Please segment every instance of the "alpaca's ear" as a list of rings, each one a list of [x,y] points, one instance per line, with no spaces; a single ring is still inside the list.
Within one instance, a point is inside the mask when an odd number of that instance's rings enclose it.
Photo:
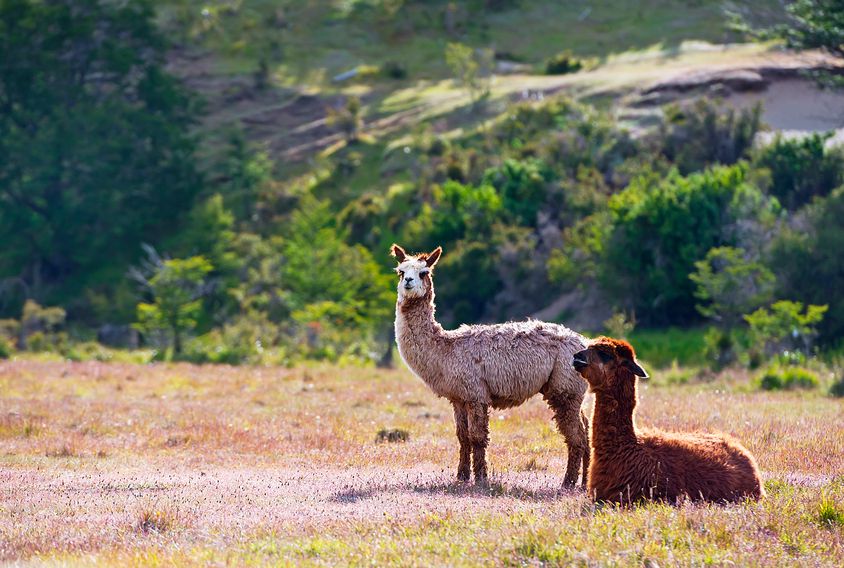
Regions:
[[[442,253],[442,247],[438,246],[435,250],[430,253],[425,260],[428,267],[433,267],[438,261]]]
[[[400,246],[396,244],[392,244],[390,251],[391,253],[396,259],[400,263],[405,260],[407,255],[405,250]]]
[[[649,378],[649,376],[645,370],[636,362],[625,358],[624,362],[625,366],[637,376],[643,379]]]

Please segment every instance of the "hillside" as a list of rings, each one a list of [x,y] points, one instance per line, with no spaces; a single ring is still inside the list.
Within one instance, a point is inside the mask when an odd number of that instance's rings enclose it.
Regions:
[[[2,234],[9,246],[0,259],[4,352],[46,350],[77,359],[103,355],[99,344],[150,348],[153,357],[218,362],[292,362],[305,358],[367,362],[389,352],[393,297],[388,246],[399,241],[414,251],[445,247],[437,278],[438,313],[445,325],[540,317],[597,334],[615,323],[649,329],[682,328],[696,346],[747,359],[752,329],[743,317],[787,299],[802,318],[811,305],[828,306],[821,319],[808,324],[800,349],[834,349],[844,328],[844,295],[829,296],[819,283],[839,278],[835,260],[824,251],[836,250],[844,155],[834,144],[841,121],[842,91],[821,86],[820,79],[840,79],[842,64],[834,49],[786,49],[781,41],[753,42],[734,30],[737,17],[750,27],[797,21],[776,2],[525,2],[502,0],[455,2],[379,1],[132,2],[118,7],[93,1],[76,16],[89,25],[69,26],[61,10],[23,0],[3,12],[9,72],[2,79],[15,103],[4,106],[1,141],[10,160],[3,171]]]

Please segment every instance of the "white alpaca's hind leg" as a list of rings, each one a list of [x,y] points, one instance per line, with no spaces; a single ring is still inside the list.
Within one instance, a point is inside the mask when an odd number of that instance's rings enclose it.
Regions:
[[[453,402],[454,416],[456,428],[456,433],[460,447],[460,453],[457,478],[462,481],[468,481],[470,477],[470,459],[472,447],[469,434],[468,413],[465,404],[461,403]]]
[[[468,414],[469,436],[472,444],[473,460],[473,466],[475,483],[485,485],[487,480],[486,448],[488,444],[489,437],[488,430],[488,405],[481,403],[466,403]]]

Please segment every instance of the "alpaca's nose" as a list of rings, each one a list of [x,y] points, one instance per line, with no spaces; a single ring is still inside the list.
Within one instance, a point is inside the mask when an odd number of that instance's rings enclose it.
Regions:
[[[409,277],[409,276],[405,278],[406,283],[410,284],[413,280],[413,277]]]

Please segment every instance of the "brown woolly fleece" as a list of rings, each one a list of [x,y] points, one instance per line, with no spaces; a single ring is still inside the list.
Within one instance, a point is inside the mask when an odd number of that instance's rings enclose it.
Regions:
[[[636,361],[632,347],[623,341],[602,337],[591,342],[589,348],[574,355],[573,364],[589,384],[596,397],[592,420],[591,449],[591,463],[588,480],[588,490],[595,500],[627,505],[646,500],[659,500],[673,502],[684,499],[718,502],[738,501],[746,498],[759,499],[765,495],[755,458],[740,443],[726,434],[690,433],[668,433],[654,430],[640,431],[635,427],[634,412],[637,400],[637,376],[647,378],[646,374]]]
[[[469,479],[471,454],[476,482],[484,483],[487,477],[485,452],[488,441],[488,408],[515,407],[540,392],[554,412],[554,418],[567,443],[568,459],[564,482],[568,486],[575,485],[582,462],[584,485],[588,470],[588,420],[581,408],[587,385],[571,366],[572,356],[587,345],[582,336],[563,326],[536,321],[512,322],[495,325],[465,325],[455,330],[444,330],[435,318],[434,290],[431,271],[441,255],[441,247],[429,254],[411,256],[396,244],[391,251],[398,261],[399,282],[395,324],[396,338],[400,355],[410,369],[439,396],[447,398],[453,405],[457,436],[460,444],[458,479]]]

